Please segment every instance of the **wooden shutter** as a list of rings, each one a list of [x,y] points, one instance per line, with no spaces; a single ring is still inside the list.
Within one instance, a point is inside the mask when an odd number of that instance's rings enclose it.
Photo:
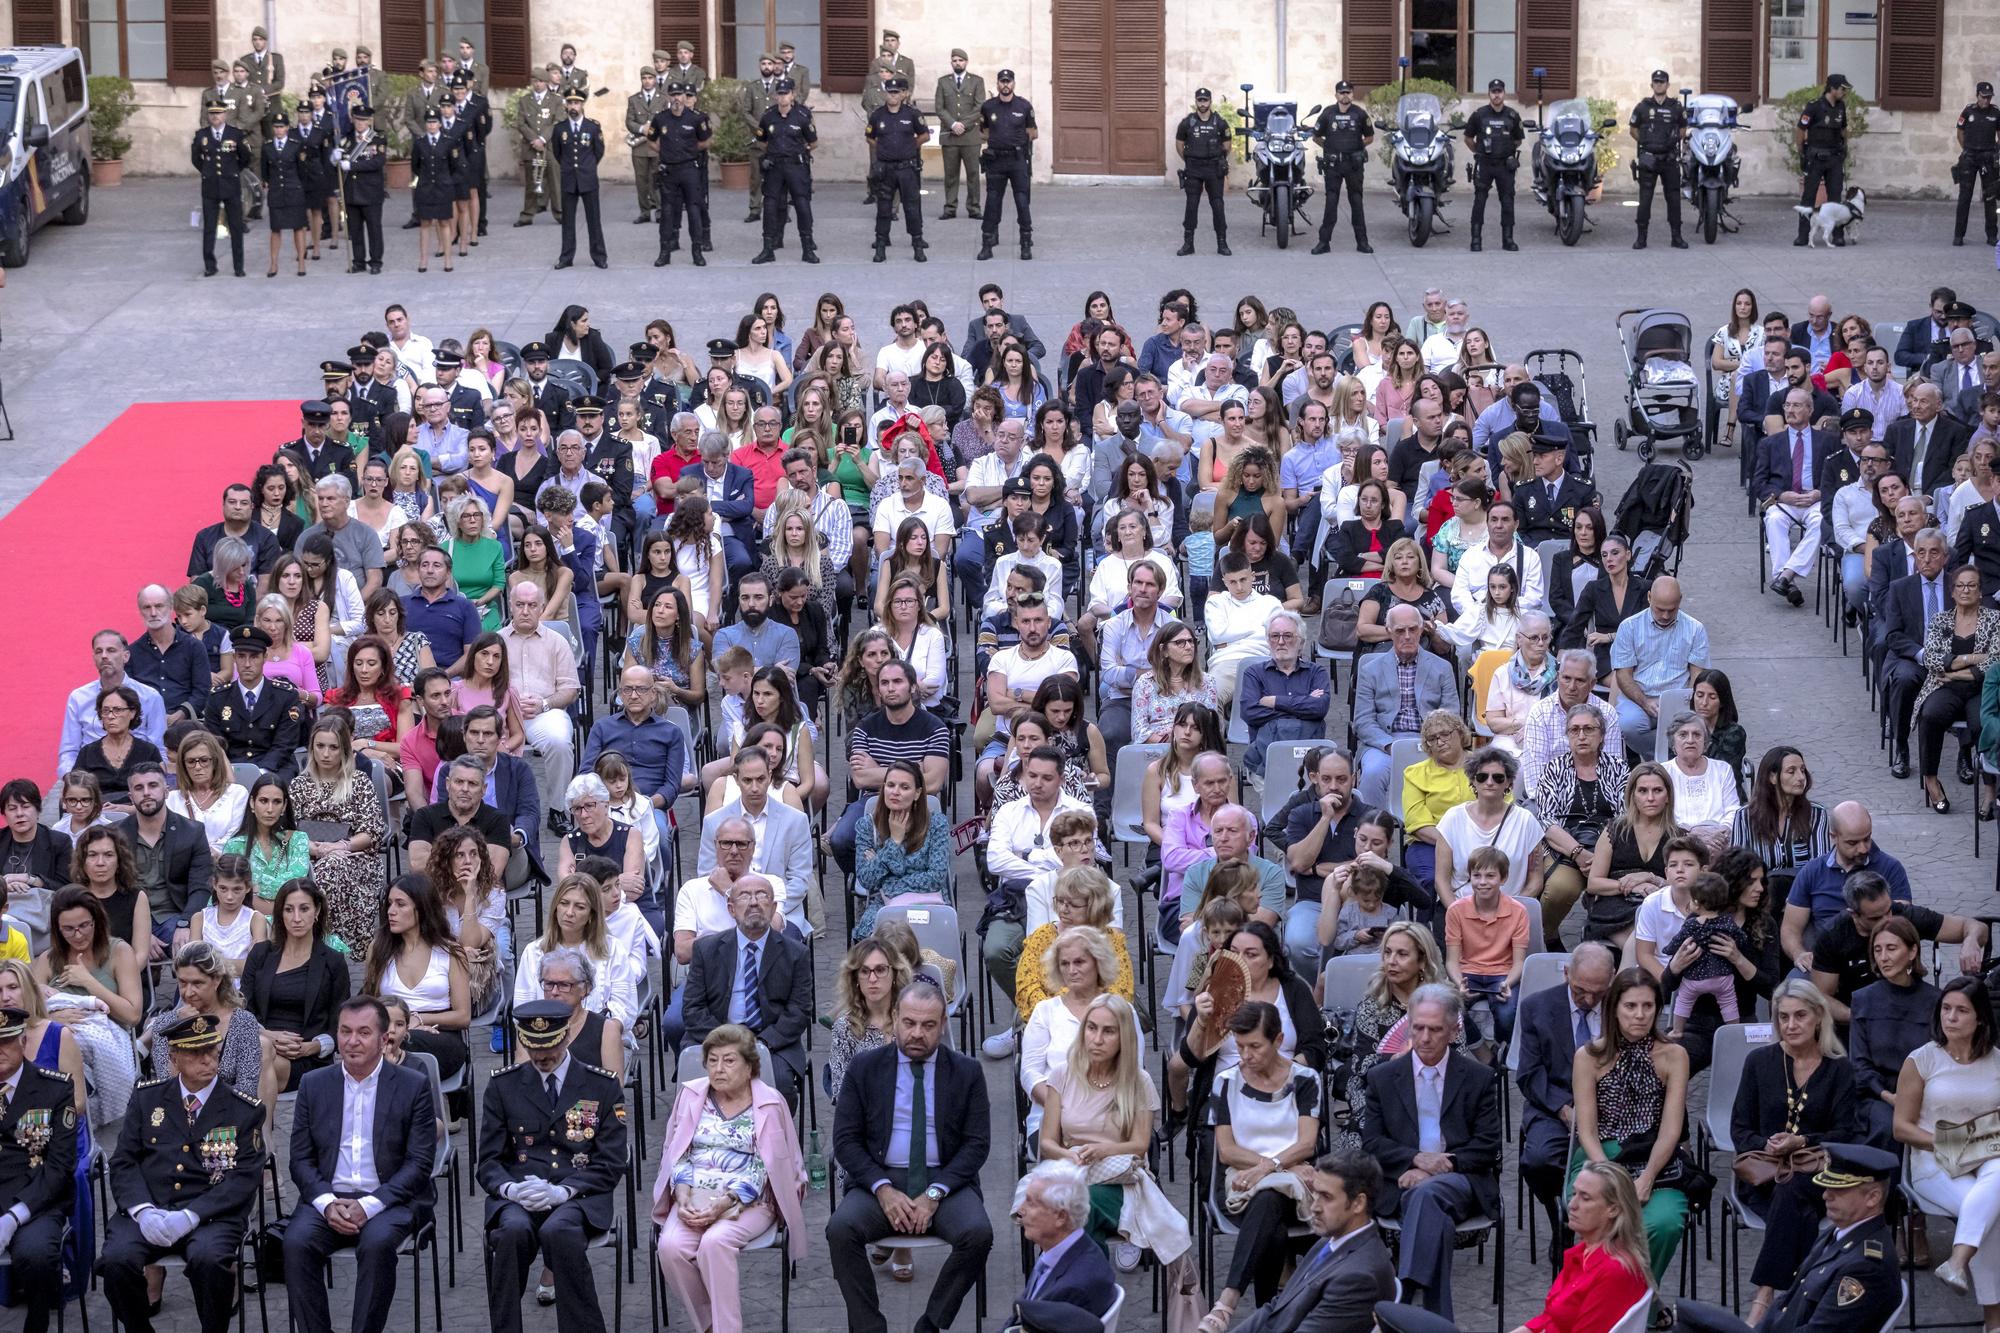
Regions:
[[[1112,163],[1111,136],[1110,39],[1107,10],[1113,0],[1062,0],[1054,5],[1052,79],[1054,122],[1053,168],[1058,173],[1108,174]]]
[[[1879,73],[1879,104],[1885,109],[1908,111],[1939,111],[1941,104],[1941,60],[1943,0],[1899,0],[1881,7],[1881,65]]]
[[[1760,40],[1759,0],[1702,0],[1701,54],[1702,58],[1701,90],[1731,97],[1747,110],[1758,98],[1758,63],[1766,48]]]
[[[1517,12],[1519,40],[1516,87],[1526,89],[1536,86],[1531,71],[1538,67],[1547,70],[1543,85],[1546,96],[1551,99],[1577,96],[1578,0],[1519,0]]]
[[[1164,169],[1164,8],[1162,0],[1111,0],[1109,115],[1109,169],[1112,174],[1158,176]]]
[[[490,84],[494,87],[522,87],[528,83],[531,61],[529,30],[529,0],[486,0],[486,40]]]
[[[55,45],[61,43],[60,28],[59,0],[15,0],[13,25],[13,41],[15,45]],[[117,73],[113,70],[108,70],[101,73]]]
[[[387,72],[414,75],[427,55],[425,0],[380,0],[380,38],[377,51],[381,68]]]
[[[820,0],[824,68],[820,73],[820,86],[824,91],[836,93],[860,93],[876,50],[872,0]]]
[[[1398,39],[1398,11],[1401,0],[1347,0],[1344,9],[1344,68],[1341,75],[1355,86],[1358,97],[1364,97],[1371,88],[1394,81],[1398,73],[1396,60],[1401,51]]]
[[[671,61],[677,43],[684,40],[692,43],[695,49],[694,63],[706,66],[705,24],[701,0],[654,0],[655,49],[668,51]]]
[[[172,85],[198,87],[209,86],[212,78],[211,64],[218,54],[218,33],[213,0],[168,0],[166,7],[167,80]]]

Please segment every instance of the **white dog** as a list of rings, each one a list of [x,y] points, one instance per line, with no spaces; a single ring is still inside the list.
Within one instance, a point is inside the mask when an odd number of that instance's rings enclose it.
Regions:
[[[1816,208],[1804,205],[1794,205],[1794,212],[1809,221],[1808,245],[1815,248],[1823,242],[1831,244],[1837,229],[1846,228],[1849,234],[1843,240],[1850,242],[1856,239],[1852,230],[1863,221],[1865,213],[1865,194],[1859,186],[1847,188],[1843,201],[1829,200]]]

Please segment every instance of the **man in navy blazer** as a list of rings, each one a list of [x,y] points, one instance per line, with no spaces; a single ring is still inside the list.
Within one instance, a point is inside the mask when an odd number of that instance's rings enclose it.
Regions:
[[[866,1249],[900,1234],[936,1237],[951,1246],[915,1333],[936,1333],[950,1327],[987,1261],[994,1237],[980,1194],[979,1176],[990,1148],[990,1110],[983,1071],[976,1060],[942,1046],[947,1012],[942,992],[925,980],[912,982],[898,998],[892,1020],[892,1044],[870,1049],[852,1060],[836,1111],[832,1146],[848,1190],[828,1222],[827,1236],[832,1267],[846,1306],[849,1333],[887,1333]]]
[[[1018,1181],[1011,1210],[1025,1239],[1038,1253],[1015,1308],[1015,1322],[1030,1333],[1052,1333],[1072,1326],[1085,1327],[1081,1314],[1099,1326],[1117,1296],[1116,1276],[1104,1253],[1083,1230],[1091,1214],[1088,1174],[1080,1165],[1061,1161],[1042,1161]]]
[[[1840,447],[1838,439],[1826,431],[1813,429],[1813,395],[1809,387],[1793,387],[1786,392],[1782,409],[1785,428],[1758,441],[1751,491],[1763,508],[1762,521],[1771,572],[1771,589],[1785,596],[1795,608],[1804,602],[1797,582],[1810,574],[1820,545],[1824,519],[1818,481],[1825,461]]]
[[[1909,414],[1899,418],[1886,429],[1883,442],[1890,447],[1893,466],[1920,495],[1927,497],[1951,479],[1953,461],[1969,446],[1970,431],[1965,424],[1944,413],[1944,396],[1935,384],[1919,383],[1905,391]],[[1917,443],[1926,425],[1930,429],[1919,460]]]
[[[1951,606],[1945,571],[1949,552],[1941,531],[1929,527],[1916,536],[1913,572],[1889,584],[1883,599],[1880,627],[1881,677],[1885,706],[1891,720],[1891,774],[1902,779],[1909,775],[1908,741],[1916,695],[1927,675],[1920,658],[1929,620],[1928,605],[1940,613]]]
[[[1602,1003],[1617,969],[1617,957],[1603,942],[1585,941],[1570,954],[1564,984],[1536,992],[1521,1001],[1517,1025],[1520,1047],[1516,1078],[1523,1097],[1521,1174],[1537,1201],[1549,1210],[1552,1236],[1559,1234],[1555,1211],[1567,1167],[1573,1119],[1572,1062],[1581,1036],[1594,1041],[1602,1032]]]
[[[1391,651],[1368,654],[1359,660],[1352,720],[1357,739],[1360,775],[1357,791],[1362,802],[1380,808],[1387,805],[1391,743],[1399,737],[1416,738],[1422,719],[1437,708],[1456,711],[1457,695],[1452,666],[1422,648],[1423,628],[1421,613],[1407,604],[1391,607],[1385,622],[1390,634]],[[1399,708],[1398,664],[1415,665],[1416,722],[1400,729],[1395,725]]]
[[[698,1044],[724,1023],[739,1023],[755,1032],[785,1076],[766,1078],[795,1107],[803,1081],[810,1073],[803,1037],[814,1016],[812,967],[804,945],[773,928],[777,893],[768,877],[749,873],[736,879],[729,887],[729,910],[737,927],[696,939],[684,984],[683,1015],[687,1040]],[[757,985],[754,997],[747,990],[753,977]]]
[[[428,1221],[433,1212],[438,1107],[433,1105],[428,1078],[418,1070],[385,1061],[383,1054],[388,1015],[379,998],[358,995],[337,1011],[335,1037],[340,1063],[306,1073],[300,1083],[291,1140],[290,1169],[299,1197],[284,1236],[285,1274],[296,1326],[303,1333],[332,1333],[324,1269],[328,1255],[352,1245],[357,1254],[352,1333],[381,1333],[395,1294],[397,1252],[407,1237]],[[353,1121],[358,1114],[368,1119],[365,1131]]]
[[[547,877],[541,861],[540,836],[543,802],[531,769],[525,760],[500,750],[501,725],[498,711],[490,705],[481,705],[465,713],[464,734],[466,750],[489,770],[490,803],[505,816],[514,836],[514,849],[524,853],[537,873]]]
[[[702,434],[699,446],[700,460],[683,465],[678,476],[700,475],[705,486],[708,505],[721,523],[724,560],[732,582],[757,564],[757,528],[754,515],[754,477],[748,468],[730,461],[727,440],[720,432],[710,431]]]

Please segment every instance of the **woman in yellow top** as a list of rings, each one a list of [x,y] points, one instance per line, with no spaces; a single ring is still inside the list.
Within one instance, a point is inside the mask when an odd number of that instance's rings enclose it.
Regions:
[[[1434,711],[1423,720],[1419,742],[1426,757],[1404,770],[1403,813],[1406,835],[1404,867],[1419,883],[1428,884],[1434,879],[1437,824],[1447,810],[1471,800],[1474,794],[1464,768],[1466,754],[1472,743],[1471,731],[1460,716],[1445,710]]]
[[[1036,1005],[1062,989],[1060,981],[1047,976],[1040,962],[1062,932],[1074,926],[1092,926],[1101,931],[1110,944],[1117,971],[1105,989],[1129,1001],[1133,996],[1133,972],[1124,933],[1111,924],[1116,891],[1110,879],[1089,863],[1055,872],[1049,893],[1054,919],[1037,922],[1035,907],[1028,907],[1030,931],[1024,940],[1020,957],[1029,964],[1018,969],[1015,997],[1017,1012],[1024,1016],[1032,1013]],[[1066,812],[1052,820],[1049,835],[1060,851],[1064,834],[1094,841],[1095,820],[1086,812]],[[1038,896],[1032,884],[1027,895],[1031,901]]]

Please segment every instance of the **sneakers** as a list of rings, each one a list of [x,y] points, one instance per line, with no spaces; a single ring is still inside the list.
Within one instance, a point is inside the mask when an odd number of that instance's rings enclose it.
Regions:
[[[982,1054],[988,1058],[998,1060],[1008,1059],[1013,1056],[1017,1048],[1017,1038],[1011,1026],[984,1040],[981,1046]]]
[[[1137,1270],[1143,1257],[1140,1247],[1127,1241],[1119,1240],[1111,1245],[1111,1257],[1118,1271],[1129,1273]]]

